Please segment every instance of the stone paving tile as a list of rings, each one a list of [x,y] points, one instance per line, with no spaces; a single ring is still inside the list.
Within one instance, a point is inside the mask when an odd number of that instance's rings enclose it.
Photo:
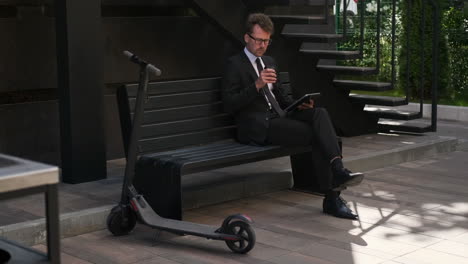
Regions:
[[[443,212],[435,210],[429,210],[425,211],[419,212],[414,212],[408,215],[414,215],[419,218],[423,221],[428,220],[430,220],[450,223],[445,226],[456,226],[463,227],[468,229],[468,217],[458,215],[450,214]]]
[[[386,195],[388,197],[392,197],[396,201],[411,203],[419,205],[423,205],[426,210],[430,207],[436,207],[446,204],[450,204],[455,201],[459,201],[464,198],[458,194],[447,192],[446,193],[438,191],[431,190],[427,190],[420,188],[415,187],[411,187],[404,191],[388,191]],[[437,205],[435,206],[431,206],[431,204]]]
[[[119,200],[122,181],[122,177],[125,165],[125,159],[112,160],[108,162],[108,178],[100,181],[80,184],[60,184],[59,192],[60,198],[60,212],[65,213],[112,204]],[[394,149],[395,147],[405,145],[403,142],[410,141],[421,142],[435,137],[435,135],[430,135],[417,137],[408,135],[400,136],[381,134],[367,135],[349,138],[343,138],[345,156],[354,156],[362,154],[366,154],[370,151]],[[42,196],[41,199],[33,198],[22,198],[14,200],[0,201],[4,214],[11,217],[0,217],[0,226],[11,224],[23,221],[36,219],[44,216]],[[212,171],[206,173],[218,174],[241,175],[252,169],[260,171],[264,171],[279,170],[279,171],[290,170],[289,158],[279,158],[272,161],[249,164]],[[30,215],[17,213],[21,211],[30,213]]]
[[[462,151],[366,172],[366,179],[361,185],[342,192],[351,207],[360,214],[360,219],[355,221],[339,219],[325,215],[321,212],[322,197],[305,193],[283,191],[205,207],[184,212],[184,219],[217,226],[228,214],[245,213],[255,219],[253,226],[257,235],[257,245],[248,255],[233,254],[222,241],[215,241],[193,236],[179,236],[155,230],[139,224],[129,236],[115,237],[105,230],[68,238],[62,240],[62,253],[63,263],[129,263],[140,264],[161,263],[165,264],[186,263],[246,263],[251,264],[316,263],[320,264],[343,263],[351,264],[372,263],[399,264],[438,263],[467,263],[468,225],[466,190],[468,179],[464,173],[467,154]],[[81,185],[65,186],[68,196],[60,206],[67,211],[79,202],[73,199],[83,195],[89,202],[118,200],[118,194],[121,184],[121,176],[114,175],[122,171],[124,161],[113,161],[113,175],[104,181]],[[392,146],[403,146],[426,140],[434,135],[429,132],[429,136],[417,137],[382,135],[368,135],[351,139],[345,138],[345,154],[371,150],[388,149]],[[289,166],[288,159],[276,159],[275,168]],[[29,198],[21,202],[35,211],[33,199]],[[103,191],[86,196],[86,188],[97,188]],[[235,167],[235,173],[243,172],[244,167]],[[444,168],[455,170],[448,176]],[[370,146],[371,140],[383,142]],[[44,245],[35,246],[44,251]],[[258,164],[249,164],[252,168]]]
[[[347,193],[351,192],[353,193],[357,193],[361,195],[366,195],[366,198],[370,196],[370,195],[374,196],[381,197],[385,196],[394,197],[395,193],[404,192],[411,192],[415,187],[394,184],[386,182],[378,181],[379,177],[375,176],[378,180],[374,180],[374,176],[380,173],[373,171],[371,172],[366,172],[365,178],[361,184],[352,188],[346,189]]]
[[[454,193],[459,193],[464,195],[468,194],[468,191],[462,188],[464,184],[468,183],[466,179],[461,177],[451,177],[446,174],[448,173],[436,172],[420,172],[416,175],[411,175],[411,172],[407,168],[403,168],[395,167],[391,173],[385,173],[382,175],[372,175],[372,180],[379,176],[382,177],[386,177],[383,179],[388,179],[391,177],[396,183],[401,184],[406,184],[410,186],[414,186],[422,189],[433,190],[437,190],[440,192],[446,192],[450,190]]]
[[[465,244],[457,242],[451,241],[446,241],[445,240],[430,246],[426,248],[431,249],[437,251],[444,252],[450,254],[455,255],[466,258],[468,259],[468,246]]]
[[[454,255],[446,253],[428,249],[423,248],[401,257],[396,258],[395,261],[405,264],[440,264],[444,263],[457,264],[468,264],[468,259]]]
[[[381,208],[362,206],[358,206],[356,210],[360,214],[360,227],[372,225],[381,225],[385,227],[388,227],[403,231],[438,237],[443,238],[447,236],[456,235],[465,230],[466,229],[452,227],[451,223],[446,221],[425,220],[421,221],[420,217],[414,216],[402,215],[397,212],[393,212],[389,210],[381,210]],[[330,220],[329,217],[320,213],[316,215],[310,214],[306,214],[306,217],[315,221],[334,226],[346,230],[350,230],[349,222],[334,218]],[[359,223],[359,222],[354,221],[355,223]],[[441,232],[438,231],[440,228]]]
[[[13,223],[26,221],[36,219],[41,216],[24,210],[23,209],[11,204],[5,204],[4,206],[0,212],[0,226],[4,224],[4,223],[8,224]]]
[[[165,258],[182,263],[265,263],[272,258],[289,253],[290,251],[283,249],[266,245],[260,242],[256,244],[255,249],[247,254],[247,255],[235,254],[231,252],[223,241],[206,240],[204,238],[185,236],[158,243],[154,248],[154,253]]]
[[[369,153],[370,152],[366,149],[361,149],[357,147],[343,147],[342,154],[344,158],[349,157],[351,157],[357,155],[365,155]]]
[[[438,238],[444,239],[448,239],[465,233],[468,227],[467,225],[461,226],[455,223],[445,222],[441,222],[429,220],[424,220],[418,217],[398,216],[386,223],[384,226],[396,228],[410,232],[417,233]]]
[[[353,252],[358,252],[377,257],[384,259],[392,259],[399,256],[409,253],[419,248],[420,247],[399,242],[391,241],[387,239],[382,239],[369,236],[365,236],[365,243],[350,243],[342,241],[330,240],[321,240],[320,243],[323,244],[328,245],[347,250]]]
[[[399,239],[404,239],[401,237],[407,237],[420,236],[422,241],[429,241],[426,243],[432,243],[435,241],[433,237],[448,236],[456,235],[465,230],[463,229],[458,230],[451,228],[452,229],[444,228],[444,232],[438,232],[437,229],[447,225],[450,223],[444,222],[440,223],[436,221],[428,220],[422,222],[422,228],[419,228],[421,224],[418,217],[401,215],[388,211],[384,211],[374,208],[361,207],[357,210],[360,214],[361,223],[360,225],[361,231],[366,232],[362,229],[374,228],[372,229],[379,229],[385,228],[393,232],[388,234],[395,236],[398,234]],[[324,233],[316,232],[315,228],[310,227],[313,223],[290,224],[296,228],[295,232],[306,233],[308,232],[306,230],[296,229],[305,224],[305,228],[309,228],[314,231],[314,236],[326,237],[330,236],[330,225],[345,230],[349,230],[353,227],[349,226],[350,221],[333,218],[331,219],[327,216],[320,213],[315,215],[309,212],[303,213],[304,218],[315,219],[311,222],[323,221],[323,224],[328,225],[328,228],[318,228],[321,230],[328,230]],[[283,218],[281,222],[283,224],[275,223],[274,225],[281,228],[288,229],[287,219]],[[293,214],[297,217],[292,219],[301,219],[301,211],[297,207],[293,207],[297,212]],[[277,205],[275,205],[279,210],[283,210]],[[374,225],[380,225],[383,227],[374,227]],[[351,229],[356,232],[360,232],[359,230]],[[413,228],[412,223],[417,226]],[[337,232],[341,234],[343,232]],[[371,232],[376,232],[375,230]]]
[[[62,251],[68,254],[96,264],[113,263],[120,263],[124,264],[131,263],[155,257],[156,255],[144,250],[140,250],[128,243],[124,243],[118,238],[111,235],[107,230],[103,230],[70,238],[62,239],[61,244]]]
[[[421,209],[420,205],[416,203],[402,200],[397,200],[394,194],[390,191],[386,191],[382,189],[378,189],[367,192],[352,189],[348,189],[342,196],[351,203],[357,203],[358,205],[379,208],[380,210],[393,212],[396,211],[401,214],[408,214],[408,215],[416,213],[422,210],[427,210],[438,206],[430,206],[427,208]]]
[[[318,258],[313,256],[309,256],[294,252],[286,255],[279,256],[272,259],[271,260],[272,263],[283,264],[312,264],[310,263],[319,264],[333,264],[336,262],[332,262]]]
[[[93,264],[80,258],[75,257],[62,252],[61,255],[61,262],[65,264]],[[48,251],[46,246],[41,244],[42,245],[37,245],[33,247],[34,249],[44,252]]]
[[[414,215],[412,216],[396,214],[392,214],[388,209],[383,211],[375,208],[367,208],[362,206],[359,210],[362,222],[363,220],[367,226],[370,222],[372,224],[379,224],[380,220],[382,226],[389,227],[404,231],[442,238],[452,237],[464,232],[466,229],[462,227],[458,227],[446,220],[440,219],[422,219],[418,216]],[[316,216],[312,219],[318,220],[321,216]]]
[[[280,223],[274,225],[276,226],[291,231],[309,234],[325,238],[333,238],[336,240],[352,241],[356,239],[356,235],[360,235],[364,234],[387,239],[402,240],[409,239],[418,245],[425,246],[440,240],[431,236],[427,236],[423,234],[413,233],[403,226],[399,229],[392,227],[386,227],[385,222],[389,216],[397,216],[397,214],[392,214],[391,212],[381,211],[375,208],[366,208],[364,207],[357,210],[360,214],[360,221],[352,221],[334,218],[321,214],[308,218],[311,220],[295,223],[293,220],[289,221],[284,220]],[[349,230],[349,234],[345,234],[344,230]]]
[[[376,264],[385,261],[385,259],[370,255],[343,249],[328,245],[318,243],[314,243],[307,246],[298,251],[302,254],[315,257],[329,261],[333,263],[341,263],[345,264],[352,263],[369,264],[374,263]]]
[[[364,238],[368,236],[377,237],[383,239],[387,239],[392,241],[399,242],[421,247],[429,246],[442,240],[442,239],[422,234],[415,233],[411,233],[407,231],[386,227],[381,225],[369,224],[363,223],[362,228],[365,230],[359,229],[350,230],[350,234],[356,235]]]
[[[139,263],[137,264],[179,264],[180,262],[173,261],[162,257],[157,256],[157,257],[152,258],[137,262]]]
[[[257,240],[266,245],[267,245],[292,251],[296,251],[305,246],[313,241],[313,239],[304,237],[298,237],[291,233],[287,234],[283,234],[267,229],[269,228],[264,226],[262,227],[256,227],[255,229]]]
[[[468,245],[468,231],[458,236],[452,238],[449,240],[465,244],[466,245]]]
[[[370,178],[360,186],[343,192],[351,207],[360,214],[360,219],[353,221],[331,217],[321,212],[322,197],[310,194],[290,191],[282,191],[187,211],[184,215],[186,220],[219,226],[225,216],[239,212],[248,214],[255,220],[253,226],[257,236],[257,243],[253,251],[246,255],[233,254],[222,241],[215,241],[193,236],[179,236],[154,230],[140,224],[129,236],[113,237],[105,230],[62,240],[62,250],[68,256],[92,263],[170,263],[194,263],[259,264],[319,263],[327,264],[336,263],[356,264],[369,263],[404,264],[435,263],[468,263],[468,257],[466,250],[468,243],[468,227],[463,205],[465,198],[453,193],[445,193],[444,186],[433,185],[435,191],[406,185],[398,180],[386,182],[378,180],[378,175],[389,175],[397,166],[368,172]],[[435,163],[433,158],[405,170],[417,170]],[[452,212],[440,209],[443,205],[452,207]],[[413,173],[407,173],[407,177],[412,177]]]

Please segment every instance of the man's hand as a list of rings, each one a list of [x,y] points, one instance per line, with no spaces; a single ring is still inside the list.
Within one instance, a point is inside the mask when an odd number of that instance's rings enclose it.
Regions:
[[[299,108],[298,109],[302,110],[309,109],[315,108],[314,107],[314,100],[312,99],[310,99],[309,103],[303,103],[297,107]]]
[[[276,71],[275,70],[270,68],[266,68],[261,72],[259,77],[256,81],[255,84],[258,92],[261,88],[262,88],[269,83],[276,83],[277,79]]]

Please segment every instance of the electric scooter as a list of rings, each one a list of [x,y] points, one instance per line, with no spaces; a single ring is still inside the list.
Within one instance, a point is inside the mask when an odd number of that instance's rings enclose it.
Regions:
[[[244,254],[248,252],[254,247],[256,239],[255,233],[253,229],[249,224],[253,222],[248,216],[241,214],[232,215],[226,218],[219,228],[207,225],[165,218],[158,215],[151,207],[144,198],[134,187],[132,183],[135,175],[135,165],[138,155],[137,151],[139,136],[139,131],[143,118],[144,99],[147,93],[148,75],[149,71],[157,76],[161,75],[161,71],[153,65],[141,59],[128,51],[124,51],[124,55],[128,57],[130,61],[138,64],[140,68],[139,77],[139,83],[135,109],[127,156],[127,160],[121,197],[119,204],[113,208],[107,218],[107,228],[114,236],[125,235],[132,231],[138,219],[141,223],[156,229],[162,230],[181,235],[192,235],[217,240],[223,240],[233,252]]]

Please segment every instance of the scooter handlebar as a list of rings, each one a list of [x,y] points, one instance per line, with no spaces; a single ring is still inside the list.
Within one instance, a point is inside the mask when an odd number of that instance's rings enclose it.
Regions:
[[[129,60],[137,64],[142,66],[146,66],[146,69],[150,72],[154,73],[156,76],[160,76],[162,74],[161,70],[156,67],[153,65],[141,59],[137,56],[134,54],[130,52],[125,50],[123,53]]]

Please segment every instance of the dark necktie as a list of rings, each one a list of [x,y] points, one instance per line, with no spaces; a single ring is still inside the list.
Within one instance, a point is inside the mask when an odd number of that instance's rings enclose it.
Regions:
[[[282,110],[277,101],[270,90],[267,84],[266,86],[261,88],[266,97],[267,103],[271,104],[272,107],[281,118],[287,114]],[[260,58],[257,58],[256,61],[258,71],[259,75],[263,69],[263,67],[261,63]]]

